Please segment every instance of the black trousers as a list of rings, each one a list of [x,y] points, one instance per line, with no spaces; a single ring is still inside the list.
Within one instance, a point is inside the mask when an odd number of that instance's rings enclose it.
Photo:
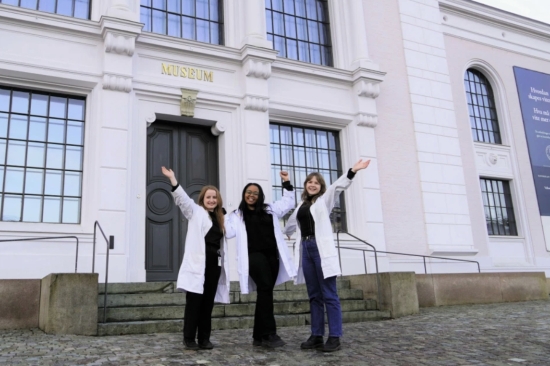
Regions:
[[[211,317],[214,305],[214,301],[221,272],[221,268],[218,264],[218,253],[207,248],[206,253],[206,258],[205,277],[203,294],[187,292],[186,297],[186,304],[184,316],[184,322],[183,333],[184,339],[191,341],[197,338],[199,342],[209,340],[211,332]]]
[[[273,292],[279,269],[278,249],[273,250],[249,253],[249,274],[257,285],[257,298],[254,319],[253,338],[259,340],[263,337],[274,334],[276,334],[276,324],[274,315]]]

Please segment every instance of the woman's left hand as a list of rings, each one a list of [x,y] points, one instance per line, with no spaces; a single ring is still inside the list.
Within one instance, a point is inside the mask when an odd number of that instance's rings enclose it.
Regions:
[[[363,162],[361,158],[353,167],[352,170],[355,174],[358,170],[366,169],[369,165],[371,160],[369,159],[364,161]]]

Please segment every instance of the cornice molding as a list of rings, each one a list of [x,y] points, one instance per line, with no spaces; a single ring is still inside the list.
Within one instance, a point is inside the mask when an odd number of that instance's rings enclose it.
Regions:
[[[547,40],[550,38],[550,24],[548,24],[525,17],[486,5],[468,0],[439,0],[439,5],[442,11],[458,14],[470,18],[474,18],[496,26],[502,27]]]
[[[31,27],[37,29],[50,29],[58,31],[71,31],[71,35],[75,32],[95,36],[99,35],[101,32],[98,22],[55,14],[8,5],[0,4],[0,24],[13,24],[19,26],[23,24],[27,27]]]
[[[148,33],[142,33],[136,40],[136,45],[139,47],[147,47],[148,49],[172,52],[183,52],[195,56],[199,56],[211,59],[215,61],[230,62],[241,63],[242,59],[240,51],[234,48],[218,45],[214,45],[186,39],[181,38],[171,37],[164,35],[146,32]]]

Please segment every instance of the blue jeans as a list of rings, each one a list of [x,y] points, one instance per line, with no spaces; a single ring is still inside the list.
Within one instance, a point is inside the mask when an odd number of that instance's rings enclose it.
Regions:
[[[310,302],[311,320],[311,331],[314,336],[324,336],[324,309],[326,306],[330,337],[342,337],[342,315],[340,301],[337,293],[336,280],[336,276],[324,278],[321,264],[321,260],[315,238],[302,241],[302,266],[309,298]]]

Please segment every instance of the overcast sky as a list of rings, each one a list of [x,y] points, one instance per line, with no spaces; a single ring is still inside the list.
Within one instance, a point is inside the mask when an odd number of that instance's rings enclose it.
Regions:
[[[527,17],[550,24],[550,0],[474,0],[474,1],[498,8]]]

